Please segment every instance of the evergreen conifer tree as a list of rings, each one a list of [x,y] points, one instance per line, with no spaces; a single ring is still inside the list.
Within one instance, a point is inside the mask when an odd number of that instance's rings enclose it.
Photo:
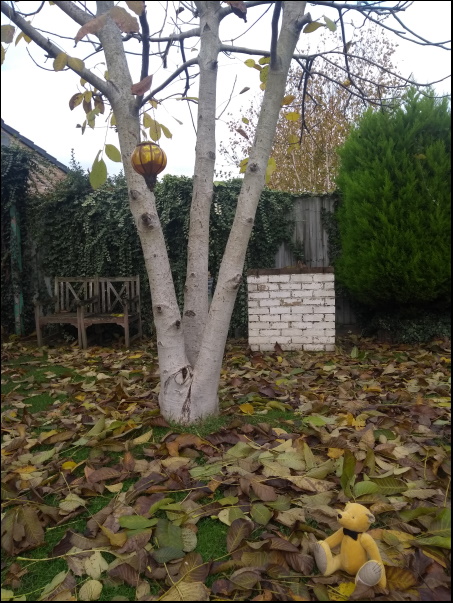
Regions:
[[[339,152],[341,162],[337,183],[342,193],[342,201],[338,216],[341,241],[341,254],[335,265],[338,282],[346,288],[356,300],[375,310],[444,307],[450,303],[451,263],[450,257],[451,245],[451,206],[450,143],[451,135],[449,99],[438,100],[432,96],[423,96],[411,89],[401,105],[392,110],[366,111]]]

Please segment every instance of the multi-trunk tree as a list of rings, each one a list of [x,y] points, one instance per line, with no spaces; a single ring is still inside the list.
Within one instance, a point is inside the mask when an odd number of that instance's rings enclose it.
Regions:
[[[2,11],[14,25],[2,28],[2,40],[13,42],[16,27],[25,41],[33,41],[54,60],[54,70],[70,69],[81,78],[83,89],[71,98],[72,107],[81,103],[86,112],[86,125],[91,126],[107,104],[113,113],[128,190],[130,206],[140,238],[151,288],[161,381],[160,405],[163,416],[187,424],[218,411],[217,390],[229,323],[241,279],[246,250],[253,226],[256,209],[265,183],[277,123],[284,100],[288,74],[293,58],[304,64],[308,93],[313,56],[301,53],[297,47],[302,31],[308,33],[322,27],[342,32],[341,44],[334,43],[333,54],[343,53],[345,76],[350,82],[346,88],[353,94],[366,95],[361,74],[351,72],[350,59],[353,54],[349,48],[345,24],[351,12],[358,12],[365,18],[419,44],[431,44],[403,26],[403,15],[410,2],[310,2],[310,9],[320,13],[318,18],[306,12],[307,2],[297,1],[203,1],[167,3],[163,23],[152,22],[157,34],[150,34],[148,11],[155,16],[161,3],[137,1],[116,4],[112,1],[92,2],[62,1],[38,4],[33,12],[61,10],[79,26],[75,39],[81,46],[88,36],[89,53],[84,61],[60,49],[67,32],[39,31],[20,3],[1,1]],[[140,139],[142,125],[148,128],[152,138],[157,139],[163,128],[146,113],[146,108],[163,100],[166,87],[180,77],[185,99],[193,80],[193,66],[198,68],[198,101],[197,135],[184,307],[181,313],[177,303],[166,247],[153,193],[131,166],[131,156]],[[236,214],[217,280],[217,285],[210,307],[208,303],[208,276],[209,216],[212,197],[216,151],[216,93],[219,81],[218,65],[221,52],[261,57],[256,65],[265,91],[237,205]],[[223,42],[220,36],[221,21],[238,17],[246,20],[254,10],[270,5],[273,13],[270,29],[261,34],[270,41],[260,49],[241,47]],[[165,67],[170,53],[180,52],[181,65],[157,86],[149,74],[150,56],[160,56]],[[134,85],[129,64],[128,43],[141,43],[142,61],[140,83]],[[92,181],[96,186],[104,177],[104,162],[97,156],[92,172]],[[108,72],[102,78],[88,64],[97,64],[104,59]],[[384,89],[376,100],[384,104],[393,95]],[[188,44],[199,51],[196,57],[188,58]],[[105,153],[117,156],[116,147],[109,146]],[[322,60],[329,60],[329,51],[319,54]],[[189,15],[185,22],[180,15]]]

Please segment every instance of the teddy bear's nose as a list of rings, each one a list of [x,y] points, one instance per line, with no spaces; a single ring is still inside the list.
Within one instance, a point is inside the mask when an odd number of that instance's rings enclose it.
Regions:
[[[341,519],[342,518],[342,514],[340,513],[338,513],[338,518]]]

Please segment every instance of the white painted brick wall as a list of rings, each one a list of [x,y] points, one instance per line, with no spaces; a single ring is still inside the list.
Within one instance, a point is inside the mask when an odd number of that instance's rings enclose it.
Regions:
[[[287,274],[251,275],[247,277],[248,287],[249,343],[252,350],[273,351],[276,342],[285,350],[330,351],[335,350],[335,306],[334,273]]]

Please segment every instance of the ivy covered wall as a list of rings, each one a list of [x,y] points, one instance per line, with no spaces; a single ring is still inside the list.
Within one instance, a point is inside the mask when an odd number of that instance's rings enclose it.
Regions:
[[[24,256],[31,276],[26,297],[26,332],[34,330],[32,300],[33,294],[38,291],[41,298],[46,296],[50,305],[50,296],[44,282],[44,277],[65,276],[126,276],[139,274],[141,279],[142,309],[145,331],[152,333],[151,297],[139,239],[129,208],[126,184],[122,176],[112,177],[102,188],[92,191],[86,174],[74,164],[71,172],[48,193],[27,198],[22,219]],[[186,269],[187,243],[192,185],[192,178],[166,175],[155,190],[158,209],[165,235],[179,301],[182,303]],[[295,195],[265,189],[260,202],[244,268],[244,276],[248,269],[273,267],[275,254],[282,241],[291,245],[291,236],[294,226],[290,215]],[[215,282],[233,219],[241,183],[240,179],[219,183],[215,188],[211,217],[209,269]],[[247,300],[245,278],[239,292],[231,324],[230,334],[247,334]],[[6,304],[2,313],[2,325],[4,311],[8,314],[10,304]],[[294,249],[297,257],[302,258],[299,250]],[[2,263],[2,286],[4,274]]]

